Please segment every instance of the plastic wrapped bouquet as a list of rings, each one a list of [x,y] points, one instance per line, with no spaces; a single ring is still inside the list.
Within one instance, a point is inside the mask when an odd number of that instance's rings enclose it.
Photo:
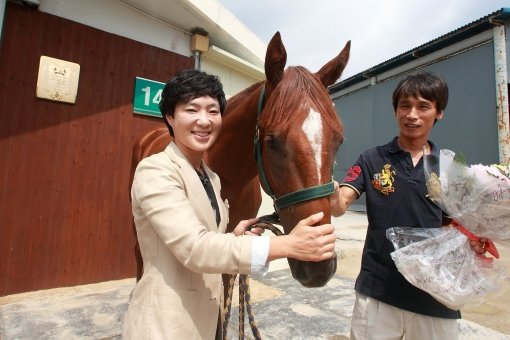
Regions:
[[[387,231],[387,236],[396,249],[391,255],[398,269],[410,283],[427,292],[440,302],[452,309],[458,309],[468,302],[480,302],[489,294],[503,292],[506,287],[505,283],[506,273],[492,257],[478,254],[471,249],[469,239],[477,240],[481,238],[491,239],[483,244],[488,253],[498,259],[499,255],[493,241],[510,239],[510,170],[508,166],[494,165],[466,165],[455,157],[455,153],[449,150],[441,150],[439,161],[439,174],[434,169],[434,160],[429,156],[423,156],[429,198],[453,219],[450,227],[436,228],[392,228]]]

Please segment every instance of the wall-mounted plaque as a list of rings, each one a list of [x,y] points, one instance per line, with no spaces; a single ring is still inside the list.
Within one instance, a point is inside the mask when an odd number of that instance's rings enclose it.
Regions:
[[[37,97],[40,98],[69,103],[75,103],[77,94],[80,69],[80,65],[78,64],[45,56],[41,56],[40,61],[36,93]]]

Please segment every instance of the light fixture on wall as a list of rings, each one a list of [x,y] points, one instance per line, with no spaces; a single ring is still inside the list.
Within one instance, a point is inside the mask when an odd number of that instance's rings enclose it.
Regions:
[[[195,61],[195,69],[200,70],[201,68],[201,53],[207,52],[209,48],[209,41],[208,32],[202,28],[196,27],[191,30],[192,35],[190,43],[190,48],[193,54]]]

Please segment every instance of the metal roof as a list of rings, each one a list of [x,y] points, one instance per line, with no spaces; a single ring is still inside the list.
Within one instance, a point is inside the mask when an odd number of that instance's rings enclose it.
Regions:
[[[344,80],[329,87],[329,92],[334,93],[341,90],[397,67],[441,49],[492,28],[496,24],[510,22],[510,8],[503,8],[484,17],[437,38],[427,43],[421,45],[409,51],[403,53],[395,57]]]

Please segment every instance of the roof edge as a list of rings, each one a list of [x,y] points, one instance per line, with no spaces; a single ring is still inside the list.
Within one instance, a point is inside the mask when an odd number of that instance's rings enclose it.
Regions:
[[[483,17],[473,22],[463,26],[453,31],[439,37],[427,43],[421,45],[415,48],[377,65],[330,86],[328,90],[330,94],[344,89],[398,67],[409,62],[425,56],[458,42],[474,36],[495,26],[510,21],[510,8],[501,8],[501,9]]]
[[[209,48],[208,52],[204,53],[203,56],[229,66],[254,78],[260,80],[265,80],[265,74],[264,69],[242,59],[216,46],[212,45]]]
[[[183,0],[189,5],[193,6],[195,13],[199,14],[204,20],[207,20],[215,25],[234,40],[248,52],[253,56],[248,61],[260,67],[264,64],[265,55],[267,46],[260,38],[218,1],[206,0]],[[212,41],[213,45],[216,42]]]

